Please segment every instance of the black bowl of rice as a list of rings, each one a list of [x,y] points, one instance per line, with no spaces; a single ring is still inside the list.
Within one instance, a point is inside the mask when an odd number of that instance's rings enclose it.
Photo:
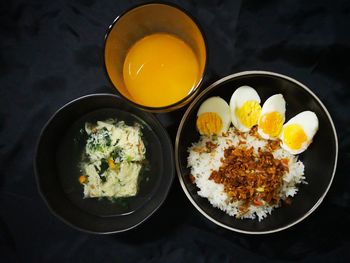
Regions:
[[[248,71],[228,76],[214,83],[204,90],[191,104],[182,118],[177,134],[175,146],[175,160],[177,172],[183,190],[196,209],[212,222],[229,230],[251,234],[263,234],[276,232],[289,228],[309,216],[321,203],[325,197],[332,183],[335,174],[338,152],[337,134],[331,117],[324,105],[311,90],[301,83],[289,77],[276,73],[261,71]],[[285,119],[289,120],[294,116],[303,111],[310,111],[316,114],[318,121],[317,132],[306,150],[299,154],[292,154],[280,146],[281,141],[265,140],[259,136],[254,128],[244,134],[231,125],[227,132],[223,133],[219,136],[204,136],[199,133],[197,121],[197,113],[203,102],[212,97],[219,97],[229,102],[232,94],[238,87],[249,86],[254,88],[263,101],[275,94],[282,94],[286,104]]]

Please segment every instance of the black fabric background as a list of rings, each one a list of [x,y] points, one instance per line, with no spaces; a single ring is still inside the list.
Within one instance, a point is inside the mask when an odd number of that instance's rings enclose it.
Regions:
[[[191,13],[200,23],[207,37],[209,54],[208,71],[204,87],[223,76],[240,71],[257,69],[274,71],[294,77],[311,88],[325,104],[333,118],[337,129],[339,141],[339,154],[338,167],[334,182],[322,205],[307,219],[287,230],[271,235],[253,236],[227,231],[206,220],[187,200],[176,177],[166,202],[147,222],[129,232],[112,235],[94,235],[82,233],[64,224],[50,213],[37,191],[32,164],[35,144],[42,126],[59,107],[71,100],[86,94],[112,91],[103,69],[103,45],[106,29],[116,16],[124,10],[143,1],[129,1],[65,0],[49,1],[1,0],[0,6],[0,262],[207,262],[288,262],[292,261],[309,262],[350,262],[350,176],[348,167],[350,162],[350,92],[349,85],[350,33],[350,1],[261,1],[189,1],[183,0],[175,2]],[[173,140],[183,109],[173,113],[157,115],[171,135]]]

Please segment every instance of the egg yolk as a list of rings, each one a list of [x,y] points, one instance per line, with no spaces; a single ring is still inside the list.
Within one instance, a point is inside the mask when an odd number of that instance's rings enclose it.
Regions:
[[[303,143],[305,143],[306,142],[308,138],[303,129],[300,125],[296,124],[290,124],[284,128],[284,142],[289,148],[293,150],[297,150],[301,148]]]
[[[222,120],[218,114],[213,112],[205,112],[207,113],[203,113],[198,116],[196,124],[197,128],[201,135],[205,135],[209,136],[214,134],[218,135],[221,130],[223,126]]]
[[[266,134],[272,137],[277,137],[280,133],[282,129],[283,123],[283,116],[278,112],[271,112],[261,116],[261,117],[258,124],[260,129]]]
[[[258,119],[261,112],[261,107],[259,103],[255,101],[249,100],[251,101],[245,101],[241,108],[237,108],[235,113],[239,120],[241,124],[248,128],[250,128],[258,123]]]

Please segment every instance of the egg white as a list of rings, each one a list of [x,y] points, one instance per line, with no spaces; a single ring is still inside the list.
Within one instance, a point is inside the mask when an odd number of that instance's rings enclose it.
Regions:
[[[285,124],[284,125],[280,137],[282,141],[282,148],[283,148],[292,154],[298,154],[304,152],[312,142],[313,138],[317,131],[319,127],[319,122],[317,117],[315,113],[311,111],[303,111],[292,118]],[[307,137],[307,141],[302,144],[300,148],[295,150],[291,149],[285,144],[284,133],[285,127],[289,125],[290,124],[296,124],[300,125],[303,129]]]
[[[247,127],[242,124],[236,115],[236,109],[242,107],[245,102],[250,100],[255,101],[260,104],[261,101],[259,96],[255,89],[249,86],[242,86],[235,90],[231,97],[230,102],[231,117],[232,123],[235,127],[241,131],[246,132],[250,130],[251,129]]]
[[[204,113],[211,112],[215,113],[221,118],[222,122],[222,129],[220,130],[220,134],[226,132],[227,132],[231,123],[231,118],[230,109],[228,104],[225,100],[220,97],[211,97],[207,99],[201,104],[197,113],[197,117],[202,114]]]
[[[273,112],[277,112],[281,114],[283,118],[282,124],[284,123],[285,119],[286,103],[282,94],[275,94],[267,99],[264,103],[262,107],[262,109],[258,122],[259,124],[260,118],[261,118],[266,114]],[[274,137],[273,137],[268,134],[264,133],[262,129],[258,126],[258,132],[261,137],[265,139],[278,139]]]

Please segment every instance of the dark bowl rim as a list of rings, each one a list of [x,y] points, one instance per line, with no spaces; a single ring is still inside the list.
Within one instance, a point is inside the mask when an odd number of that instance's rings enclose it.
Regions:
[[[109,82],[112,86],[113,91],[118,93],[118,95],[131,104],[136,107],[146,111],[157,113],[166,112],[170,112],[175,110],[184,106],[186,101],[190,102],[193,97],[200,89],[204,78],[207,73],[208,57],[209,57],[208,52],[207,38],[202,27],[196,18],[183,8],[171,2],[166,2],[153,1],[145,3],[136,4],[125,10],[118,15],[109,26],[106,32],[104,37],[103,52],[103,66],[104,72]],[[111,79],[108,73],[106,65],[105,52],[107,40],[109,35],[113,28],[120,19],[128,13],[133,10],[148,5],[162,5],[171,7],[177,9],[183,13],[191,19],[197,27],[201,34],[204,42],[205,52],[206,56],[205,61],[203,72],[195,87],[192,89],[190,93],[180,100],[172,104],[166,106],[156,107],[152,107],[139,104],[131,100],[124,96],[114,84]]]
[[[249,71],[244,71],[232,74],[222,78],[216,81],[203,90],[192,102],[184,114],[179,125],[178,130],[176,135],[175,146],[175,162],[177,174],[182,188],[185,193],[187,197],[195,208],[203,215],[212,222],[224,228],[241,233],[248,234],[268,234],[278,232],[286,229],[302,221],[307,217],[319,207],[329,190],[332,184],[336,170],[337,165],[338,153],[338,142],[337,133],[332,118],[327,109],[318,97],[305,85],[291,77],[282,74],[269,71],[257,70],[253,70]],[[326,114],[331,125],[334,134],[335,144],[335,154],[334,165],[331,179],[328,184],[327,188],[323,194],[308,212],[298,219],[291,223],[285,226],[276,229],[264,231],[248,231],[228,226],[218,221],[207,214],[205,212],[193,199],[191,195],[187,189],[184,181],[181,174],[181,170],[179,166],[179,157],[178,159],[179,151],[179,141],[183,126],[189,114],[192,109],[203,96],[216,87],[221,84],[231,79],[243,76],[248,76],[250,75],[262,75],[275,77],[280,78],[294,83],[302,88],[312,96],[321,106],[323,110]]]
[[[62,106],[57,109],[46,122],[40,132],[38,138],[36,142],[33,163],[34,172],[36,184],[39,194],[41,198],[44,202],[49,210],[55,217],[59,219],[66,224],[75,229],[85,233],[102,235],[113,234],[124,232],[128,231],[135,228],[146,221],[149,218],[162,206],[166,199],[168,195],[174,179],[175,175],[175,169],[173,164],[171,166],[170,177],[170,181],[165,191],[165,197],[155,207],[150,213],[137,223],[127,228],[121,230],[103,231],[96,231],[88,229],[83,228],[77,225],[72,223],[68,220],[61,216],[49,202],[46,197],[41,185],[40,178],[37,165],[37,159],[39,148],[41,141],[43,135],[47,128],[58,114],[67,107],[81,100],[92,97],[112,97],[116,99],[120,100],[124,103],[128,104],[133,107],[132,105],[119,96],[115,94],[105,93],[95,93],[91,94],[88,94],[74,99],[66,103]],[[168,133],[160,122],[152,113],[144,111],[144,113],[148,114],[161,128],[162,133],[170,148],[170,159],[172,162],[174,164],[174,154],[172,142]],[[137,109],[142,111],[141,109],[137,108]]]

